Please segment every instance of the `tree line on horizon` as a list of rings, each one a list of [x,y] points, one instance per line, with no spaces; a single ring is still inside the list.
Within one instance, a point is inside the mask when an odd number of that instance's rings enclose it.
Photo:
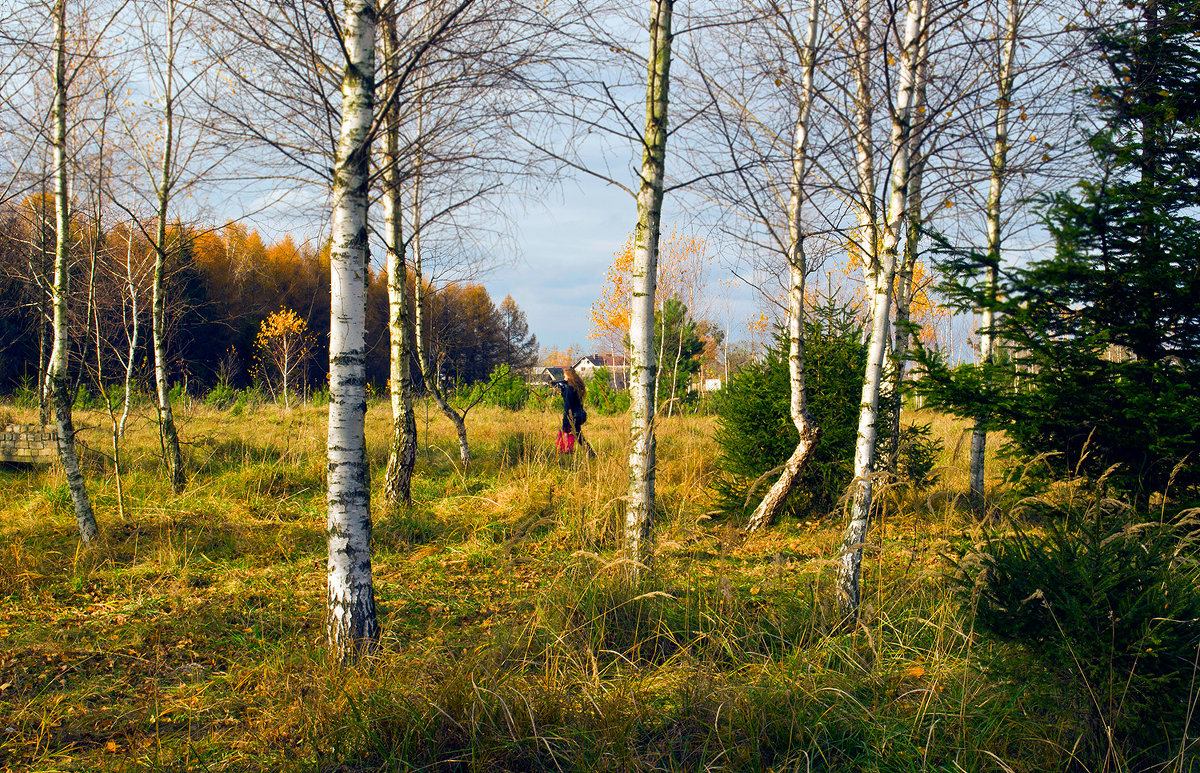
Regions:
[[[299,390],[324,387],[328,370],[330,294],[329,244],[320,247],[285,236],[271,244],[241,223],[210,229],[173,225],[168,230],[169,247],[166,272],[174,289],[165,322],[170,383],[199,396],[218,384],[238,389],[255,385],[256,341],[263,323],[274,311],[294,311],[313,340]],[[69,368],[71,381],[96,393],[99,383],[120,384],[126,368],[135,319],[143,332],[133,353],[136,382],[145,387],[153,378],[147,334],[153,245],[139,231],[121,222],[101,233],[81,219],[72,224],[72,240],[85,258],[74,266],[71,279]],[[23,389],[36,395],[45,381],[50,338],[47,328],[47,268],[54,261],[46,246],[54,244],[53,201],[33,196],[20,204],[0,207],[0,395]],[[482,284],[455,281],[434,290],[426,279],[426,326],[422,330],[443,381],[469,385],[485,379],[501,364],[520,372],[536,365],[539,347],[522,311],[509,295],[497,305]],[[386,275],[371,269],[367,285],[368,330],[367,375],[379,393],[386,392],[389,366]],[[410,272],[408,294],[412,298],[414,277]]]

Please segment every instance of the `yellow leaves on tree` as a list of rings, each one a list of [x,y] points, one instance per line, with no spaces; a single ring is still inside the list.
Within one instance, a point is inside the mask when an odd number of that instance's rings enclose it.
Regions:
[[[573,366],[582,356],[572,346],[564,350],[551,349],[546,352],[543,358],[545,365],[549,367],[560,367]]]
[[[630,233],[622,248],[615,253],[599,298],[592,306],[590,316],[591,321],[590,340],[603,342],[612,353],[624,351],[629,331],[631,309],[634,233]],[[677,297],[692,311],[702,290],[706,265],[707,241],[672,230],[670,234],[660,242],[655,300],[656,308],[660,307],[662,299]]]
[[[265,384],[277,396],[282,391],[286,407],[290,407],[290,390],[296,386],[298,377],[304,372],[311,356],[314,342],[308,331],[305,321],[292,309],[282,309],[271,314],[261,323],[255,342],[255,354],[254,375]]]
[[[920,341],[928,348],[936,349],[939,344],[939,333],[945,333],[943,340],[949,336],[949,325],[953,314],[951,310],[939,304],[928,292],[934,280],[924,263],[918,259],[914,265],[912,282],[913,294],[910,303],[910,320],[919,326]]]

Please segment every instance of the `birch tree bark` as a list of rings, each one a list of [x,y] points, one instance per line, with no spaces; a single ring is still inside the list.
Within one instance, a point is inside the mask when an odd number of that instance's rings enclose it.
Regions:
[[[123,521],[126,516],[122,474],[121,442],[125,432],[132,403],[133,378],[137,352],[140,345],[140,311],[138,303],[138,290],[134,275],[133,258],[133,234],[131,229],[127,234],[127,244],[124,281],[129,300],[130,327],[128,331],[128,346],[124,358],[123,396],[121,412],[118,418],[106,392],[104,394],[111,424],[111,443],[113,454],[113,467],[117,493],[119,516]],[[102,374],[100,318],[96,318],[97,372]]]
[[[653,0],[649,29],[649,47],[643,155],[637,199],[638,218],[635,233],[632,273],[632,293],[630,327],[630,376],[631,396],[630,419],[630,489],[624,527],[625,550],[630,562],[629,576],[635,580],[650,565],[653,555],[653,532],[655,481],[655,436],[654,432],[656,377],[656,362],[654,348],[654,307],[664,181],[668,115],[668,98],[671,56],[671,26],[674,0]]]
[[[859,224],[857,238],[864,277],[868,275],[877,258],[879,243],[879,229],[877,213],[875,162],[875,150],[873,136],[873,114],[874,110],[871,83],[871,66],[872,48],[870,0],[857,0],[852,23],[853,46],[852,67],[855,84],[855,95],[853,100],[854,122],[852,129],[856,161],[856,180],[858,187],[857,215]]]
[[[38,406],[39,424],[50,425],[52,414],[52,402],[50,394],[50,352],[53,347],[54,336],[51,267],[54,261],[50,257],[48,214],[48,195],[43,181],[41,196],[31,212],[31,222],[35,223],[38,230],[36,240],[30,239],[30,273],[38,287]]]
[[[331,256],[330,400],[327,446],[328,473],[327,518],[328,575],[327,630],[330,647],[340,661],[350,662],[374,649],[378,634],[371,565],[371,530],[368,465],[365,440],[366,387],[365,322],[368,257],[368,225],[370,134],[374,111],[375,49],[377,10],[374,0],[345,0],[341,34],[345,58],[342,87],[342,119],[332,187]]]
[[[407,269],[402,231],[402,217],[399,145],[399,104],[391,104],[385,110],[385,171],[384,176],[385,240],[387,251],[387,281],[389,316],[388,322],[390,346],[389,391],[393,422],[384,491],[387,502],[411,505],[411,481],[416,459],[417,435],[411,380],[409,342],[414,338],[412,320],[408,307],[407,284]],[[394,71],[398,45],[395,15],[389,13],[384,17],[383,46],[386,66]]]
[[[906,374],[908,353],[911,343],[911,303],[916,289],[913,285],[915,268],[919,255],[919,238],[922,219],[922,197],[923,175],[926,164],[922,143],[926,120],[920,117],[924,112],[928,79],[928,36],[922,34],[918,56],[917,81],[912,112],[915,117],[910,142],[910,174],[907,217],[903,256],[897,273],[895,327],[892,355],[892,372],[888,387],[889,401],[889,414],[887,424],[890,435],[888,450],[887,468],[894,474],[898,468],[902,405],[901,392]],[[928,18],[930,0],[924,0],[923,17]]]
[[[868,533],[875,462],[875,447],[880,391],[889,333],[889,321],[900,231],[906,214],[911,156],[910,140],[920,38],[923,33],[923,0],[908,0],[900,55],[901,59],[889,146],[892,168],[889,184],[890,193],[881,235],[882,239],[877,259],[873,256],[866,267],[870,293],[871,325],[868,346],[868,360],[863,384],[855,459],[855,478],[850,520],[839,554],[836,586],[841,611],[845,620],[856,619],[859,605],[859,580],[863,545]]]
[[[167,49],[165,62],[163,124],[164,140],[159,180],[156,189],[157,208],[156,229],[154,242],[155,256],[152,290],[152,312],[151,329],[152,347],[154,351],[157,410],[162,443],[172,489],[178,494],[185,488],[186,480],[177,430],[170,399],[170,388],[165,337],[165,275],[167,251],[167,216],[174,183],[172,172],[174,147],[174,92],[176,3],[172,0],[168,0],[166,8]]]
[[[50,394],[58,437],[58,448],[76,516],[81,539],[85,543],[91,542],[98,534],[98,527],[75,449],[75,432],[72,415],[72,400],[68,380],[68,307],[70,244],[70,203],[67,172],[67,145],[66,0],[57,0],[54,7],[55,25],[55,83],[53,151],[55,171],[56,239],[54,279],[51,288],[51,299],[53,318],[53,343],[48,365],[46,391]]]
[[[808,124],[811,111],[820,5],[818,0],[812,0],[804,49],[801,97],[794,134],[792,172],[788,213],[788,263],[790,279],[788,295],[789,370],[790,388],[790,414],[799,434],[797,446],[785,464],[779,478],[768,491],[749,519],[747,531],[762,530],[774,522],[794,484],[810,459],[822,431],[808,410],[804,363],[804,291],[808,269],[805,251],[802,218],[808,170]]]
[[[989,192],[986,204],[986,224],[987,234],[986,291],[991,302],[982,311],[979,346],[979,362],[985,366],[992,363],[994,355],[992,330],[996,322],[993,310],[996,292],[1001,244],[1001,202],[1007,170],[1009,118],[1014,96],[1014,73],[1013,62],[1021,13],[1016,0],[1009,0],[1005,37],[999,65],[997,83],[998,89],[993,150],[991,159]],[[973,426],[969,464],[969,488],[972,505],[977,511],[983,508],[985,491],[984,478],[987,434],[981,417],[977,417]]]

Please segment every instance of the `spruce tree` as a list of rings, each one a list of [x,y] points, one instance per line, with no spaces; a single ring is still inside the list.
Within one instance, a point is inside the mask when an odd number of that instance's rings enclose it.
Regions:
[[[950,259],[944,267],[960,279],[947,288],[964,306],[992,309],[998,317],[992,332],[1008,353],[993,365],[952,368],[925,353],[922,358],[931,375],[926,384],[934,403],[966,417],[983,416],[989,428],[1001,430],[1029,458],[1047,452],[1055,474],[1077,471],[1109,481],[1141,501],[1153,491],[1195,492],[1200,476],[1200,244],[1200,5],[1148,2],[1134,8],[1129,21],[1094,37],[1094,50],[1107,69],[1107,81],[1091,89],[1100,126],[1090,139],[1094,171],[1070,190],[1045,199],[1043,216],[1055,243],[1053,255],[1020,268],[999,267],[1003,280],[994,296],[975,280],[988,261],[975,254]]]

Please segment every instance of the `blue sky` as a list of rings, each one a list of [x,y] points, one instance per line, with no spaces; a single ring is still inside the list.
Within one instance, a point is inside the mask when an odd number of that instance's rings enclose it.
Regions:
[[[497,304],[509,293],[528,317],[529,326],[543,348],[564,349],[573,345],[589,352],[594,344],[588,340],[590,306],[598,298],[615,253],[621,249],[637,221],[636,201],[623,190],[590,177],[566,183],[559,192],[551,195],[547,206],[532,208],[516,217],[517,263],[496,268],[481,280]],[[722,328],[732,327],[732,341],[745,338],[744,322],[758,309],[754,290],[744,285],[726,290],[731,274],[722,264],[722,245],[706,232],[697,234],[709,238],[711,263],[707,278],[708,316]],[[669,195],[664,203],[663,222],[664,234],[678,223],[680,231],[687,231],[685,201]]]

